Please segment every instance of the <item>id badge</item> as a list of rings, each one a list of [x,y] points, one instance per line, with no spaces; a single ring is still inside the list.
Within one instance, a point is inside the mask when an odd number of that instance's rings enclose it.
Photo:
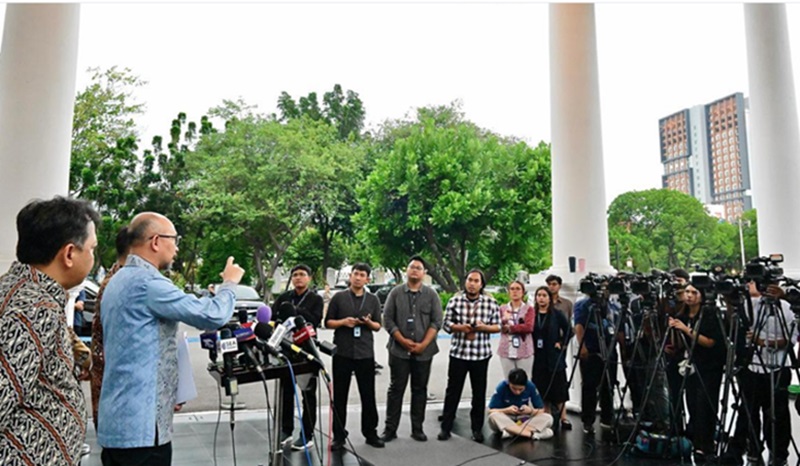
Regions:
[[[355,338],[360,338],[361,334],[361,327],[359,326],[357,326],[353,328],[353,334]]]
[[[537,339],[537,347],[538,349],[542,349],[544,346],[544,344],[543,339]]]
[[[512,338],[512,346],[515,348],[519,348],[520,346],[520,340],[519,336],[515,335]]]

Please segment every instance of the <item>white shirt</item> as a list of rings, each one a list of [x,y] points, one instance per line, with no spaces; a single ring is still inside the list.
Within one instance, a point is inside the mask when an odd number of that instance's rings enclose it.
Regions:
[[[753,305],[753,321],[751,325],[751,330],[758,331],[758,338],[766,342],[766,346],[756,346],[749,370],[758,373],[769,373],[790,365],[790,360],[787,356],[788,350],[792,350],[798,339],[798,330],[794,320],[794,315],[787,301],[781,300],[775,306],[775,315],[765,315],[770,309],[764,297],[756,298],[751,298]],[[788,343],[782,348],[776,348],[772,342],[780,339],[787,339]]]

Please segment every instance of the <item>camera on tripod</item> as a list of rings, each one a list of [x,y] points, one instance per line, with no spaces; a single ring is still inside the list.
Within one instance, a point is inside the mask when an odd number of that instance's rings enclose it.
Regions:
[[[748,292],[745,284],[746,280],[743,280],[740,276],[727,274],[722,266],[717,265],[709,269],[701,269],[697,264],[695,267],[696,271],[701,273],[691,276],[691,285],[698,289],[705,292],[707,300],[714,301],[718,294],[726,298],[734,298],[747,296]]]
[[[606,275],[601,275],[590,272],[584,278],[580,280],[579,288],[581,292],[592,298],[600,297],[605,295],[605,292],[609,291],[609,286],[613,278],[613,277]]]
[[[777,285],[783,278],[783,268],[778,266],[784,259],[782,254],[772,254],[769,256],[761,257],[753,259],[746,264],[743,276],[746,281],[754,281],[760,292],[764,292],[769,285]]]

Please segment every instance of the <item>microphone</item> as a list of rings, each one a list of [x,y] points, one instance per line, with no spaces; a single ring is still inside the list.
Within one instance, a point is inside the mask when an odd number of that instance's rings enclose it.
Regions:
[[[292,317],[296,316],[297,314],[295,307],[291,302],[285,301],[279,307],[277,321],[279,322],[283,322],[288,320]]]
[[[250,325],[237,329],[233,332],[236,338],[237,344],[238,346],[250,360],[259,372],[262,372],[262,368],[258,360],[252,350],[251,345],[257,343],[256,337]]]
[[[257,308],[256,319],[259,322],[268,323],[272,318],[272,310],[267,304],[262,304]]]
[[[286,353],[294,353],[310,361],[318,363],[321,367],[323,365],[322,361],[299,347],[292,342],[282,337],[274,347],[268,343],[267,347],[267,351],[278,357],[286,357],[276,348],[281,347]],[[263,340],[267,340],[272,341],[278,333],[282,325],[278,325],[274,331],[270,325],[263,323],[258,323],[255,329],[255,333],[257,337]]]
[[[229,328],[223,328],[220,333],[219,350],[223,356],[223,363],[225,374],[227,381],[225,385],[226,395],[230,396],[238,394],[238,384],[237,380],[233,374],[233,355],[238,349],[237,341]]]
[[[238,310],[238,320],[241,325],[244,325],[248,323],[248,313],[247,309],[243,308]]]
[[[217,357],[217,353],[218,335],[216,331],[211,331],[200,334],[200,341],[201,347],[209,351],[209,357],[212,362],[216,362]]]

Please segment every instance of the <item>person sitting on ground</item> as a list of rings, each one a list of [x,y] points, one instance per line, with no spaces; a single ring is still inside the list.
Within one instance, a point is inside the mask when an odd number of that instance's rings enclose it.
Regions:
[[[551,427],[553,423],[553,417],[544,411],[544,403],[535,385],[531,382],[523,369],[515,368],[510,371],[506,380],[501,381],[497,386],[489,404],[489,426],[495,433],[501,433],[503,438],[509,438],[515,436],[529,438],[534,440],[551,438],[553,434]]]

